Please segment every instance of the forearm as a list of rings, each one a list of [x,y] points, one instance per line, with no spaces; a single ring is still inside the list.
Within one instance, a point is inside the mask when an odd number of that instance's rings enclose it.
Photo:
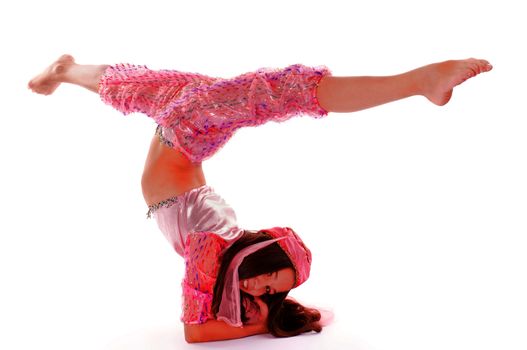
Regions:
[[[201,325],[185,325],[185,340],[190,343],[236,339],[254,335],[267,333],[267,330],[261,325],[245,325],[242,327],[233,327],[222,321],[210,320]]]

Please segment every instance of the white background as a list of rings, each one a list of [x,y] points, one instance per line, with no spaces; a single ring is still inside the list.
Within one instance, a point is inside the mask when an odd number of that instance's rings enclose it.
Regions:
[[[525,106],[525,17],[515,1],[338,1],[89,1],[33,1],[3,2],[0,11],[2,62],[0,148],[1,155],[0,286],[0,349],[163,349],[209,348],[219,349],[320,348],[361,350],[428,349],[527,349],[526,200],[527,110]],[[126,117],[100,102],[98,96],[76,86],[62,86],[49,97],[29,93],[27,81],[63,53],[72,53],[79,63],[131,63],[229,77],[264,67],[283,67],[296,63],[328,66],[335,75],[390,75],[446,59],[475,57],[488,59],[496,68],[456,88],[451,103],[439,108],[420,96],[352,114],[331,114],[321,121],[306,117],[239,131],[227,146],[204,165],[207,181],[236,209],[241,227],[254,229],[280,225],[294,227],[314,253],[311,279],[290,294],[311,304],[335,309],[335,322],[319,334],[279,340],[265,336],[193,346],[185,343],[180,321],[180,282],[184,268],[182,259],[172,251],[152,220],[147,220],[140,188],[141,172],[155,123],[141,114]]]

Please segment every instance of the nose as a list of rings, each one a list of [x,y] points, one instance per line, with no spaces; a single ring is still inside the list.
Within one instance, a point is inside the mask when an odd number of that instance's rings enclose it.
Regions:
[[[255,291],[258,291],[260,289],[261,283],[260,279],[257,276],[254,280],[254,285],[253,287]]]
[[[264,294],[264,291],[262,291],[264,284],[265,286],[265,281],[263,281],[259,276],[254,278],[253,291],[258,294]]]

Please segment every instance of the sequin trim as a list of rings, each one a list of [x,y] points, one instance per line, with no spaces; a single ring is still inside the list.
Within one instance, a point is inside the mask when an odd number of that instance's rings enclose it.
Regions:
[[[179,199],[176,197],[172,197],[155,204],[148,207],[149,209],[146,215],[147,215],[147,219],[150,219],[153,213],[159,209],[162,208],[167,208],[177,203],[178,203]]]
[[[315,83],[312,90],[312,99],[314,104],[319,107],[319,112],[321,116],[325,116],[329,114],[329,111],[322,107],[319,102],[317,92],[318,94],[318,88],[321,81],[324,77],[333,75],[332,74],[331,72],[328,68],[324,67],[316,71],[316,74],[319,76],[314,79]]]
[[[174,144],[170,141],[165,138],[162,133],[162,126],[160,125],[158,125],[156,129],[156,134],[159,138],[160,142],[171,148],[174,148]]]

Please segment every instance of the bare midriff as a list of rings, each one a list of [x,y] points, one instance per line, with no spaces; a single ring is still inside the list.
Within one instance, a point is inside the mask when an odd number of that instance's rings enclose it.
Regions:
[[[159,137],[154,135],[150,146],[143,173],[141,184],[144,198],[148,206],[153,205],[172,197],[177,196],[195,188],[205,185],[206,183],[202,168],[201,163],[192,163],[183,153],[160,142]]]

